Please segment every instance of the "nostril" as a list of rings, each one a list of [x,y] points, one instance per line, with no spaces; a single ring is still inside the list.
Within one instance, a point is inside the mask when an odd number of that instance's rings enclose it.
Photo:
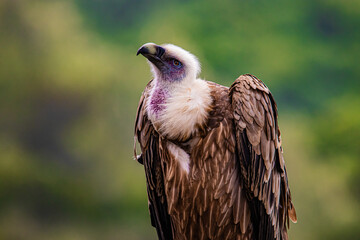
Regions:
[[[157,49],[156,56],[160,58],[162,57],[165,52],[165,49],[160,46],[158,46]]]

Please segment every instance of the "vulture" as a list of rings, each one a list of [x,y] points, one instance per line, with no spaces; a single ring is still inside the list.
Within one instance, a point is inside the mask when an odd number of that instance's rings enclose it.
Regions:
[[[198,78],[200,71],[200,64],[196,57],[180,47],[170,44],[157,45],[153,43],[147,43],[140,47],[137,52],[147,58],[154,78],[147,85],[141,96],[135,121],[134,152],[137,161],[144,166],[147,187],[148,201],[151,223],[156,229],[159,240],[242,239],[272,239],[283,240],[288,239],[289,218],[293,223],[297,221],[296,213],[291,198],[277,117],[277,107],[273,97],[266,85],[253,75],[245,74],[236,79],[230,88]],[[138,141],[141,151],[138,156],[136,150]]]

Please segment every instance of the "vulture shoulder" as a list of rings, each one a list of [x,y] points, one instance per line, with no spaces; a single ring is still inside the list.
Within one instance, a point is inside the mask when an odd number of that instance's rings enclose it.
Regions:
[[[160,154],[161,150],[159,144],[159,137],[147,115],[146,110],[146,102],[148,101],[153,82],[150,81],[143,92],[139,102],[135,121],[134,142],[134,154],[138,161],[144,165],[146,177],[149,209],[152,225],[156,228],[158,236],[160,240],[169,240],[173,239],[172,228],[172,224],[168,213],[168,209],[164,187],[163,168],[164,168],[163,163],[160,158]],[[136,155],[136,141],[138,141],[141,149],[141,155]]]
[[[251,211],[252,223],[259,223],[254,225],[254,239],[287,239],[287,232],[286,230],[289,225],[289,218],[296,223],[296,213],[291,200],[291,195],[289,187],[281,143],[280,131],[278,126],[277,113],[277,107],[271,93],[264,83],[254,76],[248,74],[246,75],[241,75],[232,85],[229,90],[229,94],[232,108],[236,137],[236,146],[238,159],[240,162],[240,169],[248,195]]]

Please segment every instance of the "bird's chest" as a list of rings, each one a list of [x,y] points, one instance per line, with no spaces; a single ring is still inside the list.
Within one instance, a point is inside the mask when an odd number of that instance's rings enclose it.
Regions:
[[[167,154],[168,155],[165,170],[165,191],[167,198],[169,213],[176,228],[177,233],[188,238],[191,234],[195,239],[207,239],[217,234],[221,236],[222,232],[210,232],[217,229],[219,225],[227,226],[230,222],[232,216],[224,216],[227,214],[232,214],[232,205],[236,199],[238,191],[240,191],[240,178],[234,153],[235,145],[235,137],[227,136],[225,128],[222,122],[219,127],[197,142],[189,154],[182,149],[172,143],[168,143]],[[206,232],[206,228],[212,230]],[[196,225],[198,229],[192,228]]]

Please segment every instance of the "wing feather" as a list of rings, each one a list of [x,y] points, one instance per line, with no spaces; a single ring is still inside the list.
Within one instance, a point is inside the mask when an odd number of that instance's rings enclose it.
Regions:
[[[288,183],[286,171],[283,158],[280,136],[277,120],[277,108],[274,99],[265,84],[255,77],[251,75],[241,75],[230,88],[230,96],[234,118],[236,131],[237,150],[239,154],[239,158],[242,176],[250,199],[249,203],[252,214],[251,218],[254,223],[254,233],[258,233],[257,239],[287,239],[287,228],[286,224],[289,218],[296,223],[296,213],[291,200],[291,195]],[[236,221],[240,217],[245,219],[245,215],[240,216],[234,212]]]

